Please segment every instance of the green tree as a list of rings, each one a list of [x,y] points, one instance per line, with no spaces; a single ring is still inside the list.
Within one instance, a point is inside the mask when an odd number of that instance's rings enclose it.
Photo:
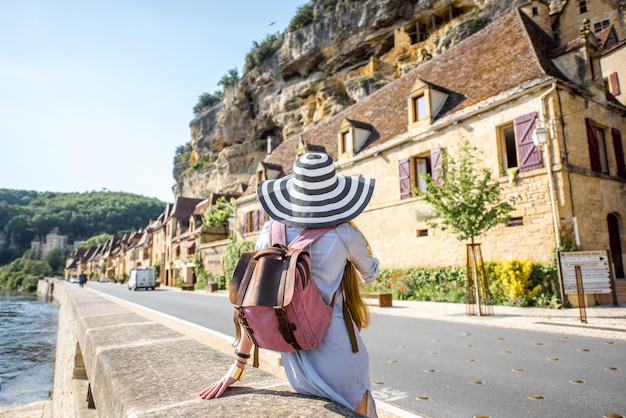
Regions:
[[[204,108],[213,106],[220,102],[223,96],[223,92],[219,91],[215,91],[213,94],[209,93],[203,93],[199,96],[197,104],[193,108],[193,112],[196,116],[200,114]]]
[[[97,247],[106,243],[113,238],[113,235],[106,233],[102,233],[97,235],[93,236],[82,242],[77,246],[80,248],[86,248]]]
[[[499,182],[492,180],[491,170],[478,167],[479,161],[476,147],[471,146],[467,140],[460,145],[458,161],[446,152],[441,153],[442,160],[437,181],[430,175],[426,175],[427,192],[422,198],[435,209],[435,216],[425,220],[429,225],[443,230],[450,229],[460,241],[470,241],[467,254],[468,279],[466,292],[468,305],[475,303],[477,307],[476,311],[479,316],[492,314],[491,308],[483,312],[484,305],[491,305],[489,294],[489,287],[480,250],[480,244],[475,244],[475,238],[497,225],[508,221],[515,200],[507,201],[501,198]]]
[[[314,4],[315,2],[311,1],[297,8],[295,16],[291,20],[288,26],[287,30],[292,32],[307,26],[315,21]]]
[[[239,76],[237,68],[233,68],[235,69],[231,69],[223,76],[222,77],[218,83],[218,85],[222,87],[223,90],[236,84],[239,78]]]
[[[260,43],[253,41],[253,45],[251,51],[245,56],[244,73],[246,73],[261,64],[267,59],[275,55],[275,54],[279,49],[283,41],[283,33],[277,32],[274,34],[268,34],[264,40]]]
[[[64,251],[60,248],[54,248],[45,255],[44,260],[47,262],[51,269],[51,273],[59,275],[63,273],[66,261],[66,255]]]
[[[204,226],[209,227],[220,226],[225,222],[232,216],[234,212],[234,207],[235,201],[234,197],[229,200],[228,201],[225,197],[221,197],[204,212],[202,218]]]

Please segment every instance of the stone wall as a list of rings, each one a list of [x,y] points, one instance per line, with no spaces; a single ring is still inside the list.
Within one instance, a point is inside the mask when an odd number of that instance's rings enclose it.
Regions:
[[[82,288],[63,281],[55,281],[53,294],[61,306],[57,347],[53,399],[53,417],[136,417],[279,416],[290,416],[297,410],[300,417],[357,417],[356,413],[326,400],[302,396],[294,392],[284,378],[266,370],[278,370],[275,359],[273,364],[269,353],[260,359],[267,367],[263,369],[248,368],[245,383],[235,385],[227,396],[205,402],[197,394],[210,383],[220,378],[232,360],[232,348],[229,341],[187,324],[107,297],[86,287]],[[87,381],[91,387],[95,409],[88,409],[86,399]],[[46,282],[41,280],[40,285],[45,293]]]

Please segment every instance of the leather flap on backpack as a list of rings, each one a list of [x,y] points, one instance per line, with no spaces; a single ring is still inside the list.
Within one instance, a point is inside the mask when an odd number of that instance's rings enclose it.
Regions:
[[[285,259],[284,256],[285,252],[281,248],[276,248],[276,256],[265,256],[258,259],[251,279],[243,297],[242,306],[265,306],[269,307],[278,306],[284,306],[284,300],[287,295],[290,302],[293,291],[293,286],[289,286],[290,280],[286,280],[287,268],[285,264],[289,258]]]
[[[249,263],[254,260],[255,251],[251,251],[249,252],[245,252],[242,254],[234,271],[231,280],[229,296],[231,303],[238,306],[241,305],[242,301],[238,299],[239,290],[246,275],[246,270],[254,268],[254,263]]]

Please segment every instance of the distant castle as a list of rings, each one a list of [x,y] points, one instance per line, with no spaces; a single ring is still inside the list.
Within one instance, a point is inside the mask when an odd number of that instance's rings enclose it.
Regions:
[[[31,250],[38,252],[42,258],[52,250],[58,248],[62,249],[64,252],[68,253],[74,250],[78,242],[71,244],[67,244],[67,235],[61,235],[58,227],[54,227],[45,237],[42,241],[37,235],[31,243]]]

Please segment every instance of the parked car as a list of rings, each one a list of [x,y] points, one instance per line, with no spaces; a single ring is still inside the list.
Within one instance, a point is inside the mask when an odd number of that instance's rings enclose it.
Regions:
[[[71,282],[69,283],[77,283],[77,284],[79,283],[79,279],[76,277],[71,277],[69,281]]]
[[[100,284],[101,283],[108,283],[109,281],[109,279],[107,277],[103,276],[99,279]]]

